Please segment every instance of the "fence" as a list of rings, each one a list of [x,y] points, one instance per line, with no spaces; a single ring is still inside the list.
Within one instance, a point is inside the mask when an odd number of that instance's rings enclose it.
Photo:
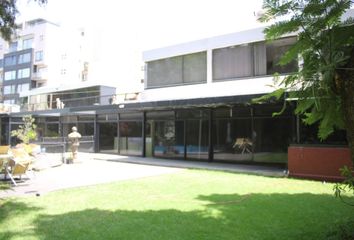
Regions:
[[[40,153],[41,157],[46,156],[44,155],[50,154],[50,158],[55,162],[60,161],[65,164],[70,156],[70,146],[71,146],[70,142],[67,137],[41,137],[38,141],[34,142],[39,145],[40,145],[41,151]],[[94,136],[82,136],[80,140],[79,152],[94,152]]]

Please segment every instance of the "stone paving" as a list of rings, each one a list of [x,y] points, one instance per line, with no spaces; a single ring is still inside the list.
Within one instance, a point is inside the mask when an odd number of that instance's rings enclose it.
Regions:
[[[238,172],[281,177],[286,175],[284,169],[236,164],[228,164],[171,160],[122,156],[106,154],[91,154],[81,153],[79,156],[79,161],[73,164],[64,164],[60,166],[45,169],[41,171],[32,173],[28,173],[29,178],[19,183],[18,186],[13,186],[9,189],[4,190],[0,190],[0,198],[20,196],[32,196],[62,189],[84,186],[106,183],[125,180],[175,173],[186,168],[216,170]]]

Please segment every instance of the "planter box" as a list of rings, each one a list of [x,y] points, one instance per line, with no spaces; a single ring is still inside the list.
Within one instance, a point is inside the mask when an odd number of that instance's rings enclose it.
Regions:
[[[350,157],[350,151],[348,147],[315,146],[297,145],[288,147],[288,164],[289,176],[293,177],[329,181],[340,181],[344,179],[340,174],[339,169],[346,165],[346,166],[351,167],[353,166]]]

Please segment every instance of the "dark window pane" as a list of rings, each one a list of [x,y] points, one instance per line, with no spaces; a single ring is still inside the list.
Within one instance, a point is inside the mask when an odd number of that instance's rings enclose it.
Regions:
[[[267,54],[267,74],[270,75],[276,73],[288,73],[297,71],[298,67],[298,63],[297,61],[293,61],[285,66],[281,66],[280,67],[279,62],[284,53],[288,51],[291,46],[295,43],[296,39],[295,37],[290,37],[292,38],[285,38],[273,41],[273,42],[267,44],[266,48]]]
[[[119,122],[119,132],[120,136],[119,141],[119,152],[120,154],[129,155],[141,156],[142,154],[142,122],[134,122],[128,121],[130,122]]]
[[[209,124],[208,120],[189,120],[187,121],[186,122],[186,141],[187,158],[192,159],[208,159],[209,133],[209,129],[208,131]]]

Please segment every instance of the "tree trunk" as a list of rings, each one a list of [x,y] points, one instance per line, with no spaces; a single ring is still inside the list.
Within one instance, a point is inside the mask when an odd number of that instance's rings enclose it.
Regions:
[[[351,55],[352,57],[348,63],[345,67],[345,69],[340,71],[339,74],[342,81],[342,84],[340,93],[342,102],[345,125],[347,136],[348,143],[351,153],[351,159],[354,165],[354,48]]]

